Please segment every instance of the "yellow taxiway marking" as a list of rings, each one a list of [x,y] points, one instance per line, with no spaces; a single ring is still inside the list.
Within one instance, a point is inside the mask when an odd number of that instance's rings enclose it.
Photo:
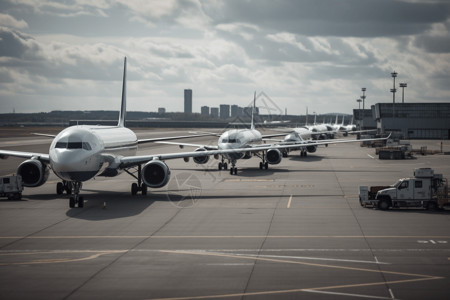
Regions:
[[[99,251],[89,250],[85,251],[81,250],[79,251],[61,251],[39,252],[19,252],[1,253],[0,256],[16,256],[31,255],[54,254],[69,254],[90,253],[94,252],[95,254],[86,257],[78,258],[64,258],[42,259],[24,262],[0,263],[0,266],[19,265],[47,264],[61,263],[76,262],[85,261],[95,259],[99,257],[104,255],[122,253],[127,252],[127,250],[117,250]]]
[[[288,208],[290,208],[292,199],[293,197],[293,195],[291,195],[288,202],[287,207]]]
[[[196,252],[184,251],[162,250],[159,252],[175,254],[198,255],[235,258],[242,259],[258,260],[281,263],[296,264],[321,267],[330,268],[335,268],[347,270],[369,272],[389,274],[409,276],[420,277],[420,278],[390,281],[384,281],[367,283],[342,285],[295,289],[254,292],[215,295],[184,297],[152,299],[155,300],[167,300],[210,299],[214,299],[232,297],[254,296],[263,295],[271,295],[304,292],[315,293],[335,294],[338,295],[357,296],[366,298],[379,299],[393,299],[390,297],[382,297],[367,295],[352,294],[346,293],[346,294],[330,292],[324,290],[337,289],[359,287],[380,285],[406,283],[430,280],[443,279],[444,277],[431,276],[427,275],[377,270],[330,265],[326,265],[288,260],[267,258],[236,255],[217,253]]]

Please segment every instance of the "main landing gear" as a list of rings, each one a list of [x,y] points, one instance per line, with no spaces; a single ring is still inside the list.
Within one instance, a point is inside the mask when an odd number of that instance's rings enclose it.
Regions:
[[[125,169],[125,173],[126,172],[133,177],[137,179],[137,183],[133,183],[131,186],[131,193],[133,196],[140,192],[143,194],[141,195],[146,195],[147,193],[147,185],[145,185],[142,181],[142,170],[141,165],[138,165],[137,172],[138,173],[137,176]]]
[[[264,152],[263,151],[262,155],[258,155],[262,160],[259,165],[259,167],[262,171],[262,169],[266,169],[267,171],[268,167],[268,163],[266,159],[266,153]]]
[[[260,162],[259,167],[261,170],[264,169],[268,170],[266,169],[268,169],[268,163],[267,161],[265,162]]]
[[[300,156],[302,157],[306,157],[307,155],[307,151],[303,150],[300,151]]]

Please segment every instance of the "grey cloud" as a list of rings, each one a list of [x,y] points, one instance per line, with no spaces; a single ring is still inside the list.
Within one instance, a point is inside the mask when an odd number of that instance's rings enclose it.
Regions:
[[[246,1],[230,0],[223,2],[221,10],[211,9],[209,5],[204,6],[205,10],[217,24],[225,23],[244,22],[255,24],[262,28],[279,32],[285,31],[302,35],[315,36],[366,37],[408,35],[422,32],[430,28],[432,23],[445,21],[449,17],[450,3],[412,3],[400,1],[384,0],[346,0],[338,1],[330,0],[318,1],[314,0],[294,1],[285,0],[275,1],[260,1],[252,0]]]
[[[6,28],[0,28],[0,57],[23,58],[29,58],[30,54],[32,56],[40,50],[40,48],[36,42],[30,37],[19,32]]]
[[[448,36],[437,36],[421,35],[416,37],[414,41],[414,45],[417,47],[422,48],[429,52],[434,53],[450,53],[450,37]]]

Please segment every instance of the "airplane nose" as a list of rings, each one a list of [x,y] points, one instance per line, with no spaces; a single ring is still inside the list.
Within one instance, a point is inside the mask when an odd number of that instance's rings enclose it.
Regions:
[[[244,153],[240,152],[231,152],[226,154],[227,157],[232,160],[236,160],[241,159],[244,155]],[[235,149],[237,148],[232,146],[234,145],[230,144],[223,143],[222,145],[221,143],[220,149],[225,150],[230,150]]]
[[[95,176],[100,168],[92,163],[92,159],[88,156],[86,156],[82,151],[84,150],[64,150],[62,151],[56,151],[50,156],[51,161],[51,165],[54,172],[60,177],[65,180],[72,181],[86,181],[90,179]]]

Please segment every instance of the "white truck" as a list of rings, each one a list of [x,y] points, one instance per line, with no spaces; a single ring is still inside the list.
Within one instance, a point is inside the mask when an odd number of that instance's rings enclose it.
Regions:
[[[22,181],[22,177],[19,175],[14,175],[10,176],[0,177],[0,197],[6,197],[10,200],[14,199],[17,200],[21,199],[22,195],[23,188]]]
[[[394,184],[390,186],[376,186],[372,187],[364,186],[360,186],[359,191],[359,198],[361,206],[370,206],[385,210],[390,208],[413,207],[421,207],[427,209],[433,209],[442,208],[445,206],[450,206],[449,200],[447,179],[443,178],[442,174],[434,174],[434,170],[429,168],[414,169],[414,178],[404,178],[399,180]]]

